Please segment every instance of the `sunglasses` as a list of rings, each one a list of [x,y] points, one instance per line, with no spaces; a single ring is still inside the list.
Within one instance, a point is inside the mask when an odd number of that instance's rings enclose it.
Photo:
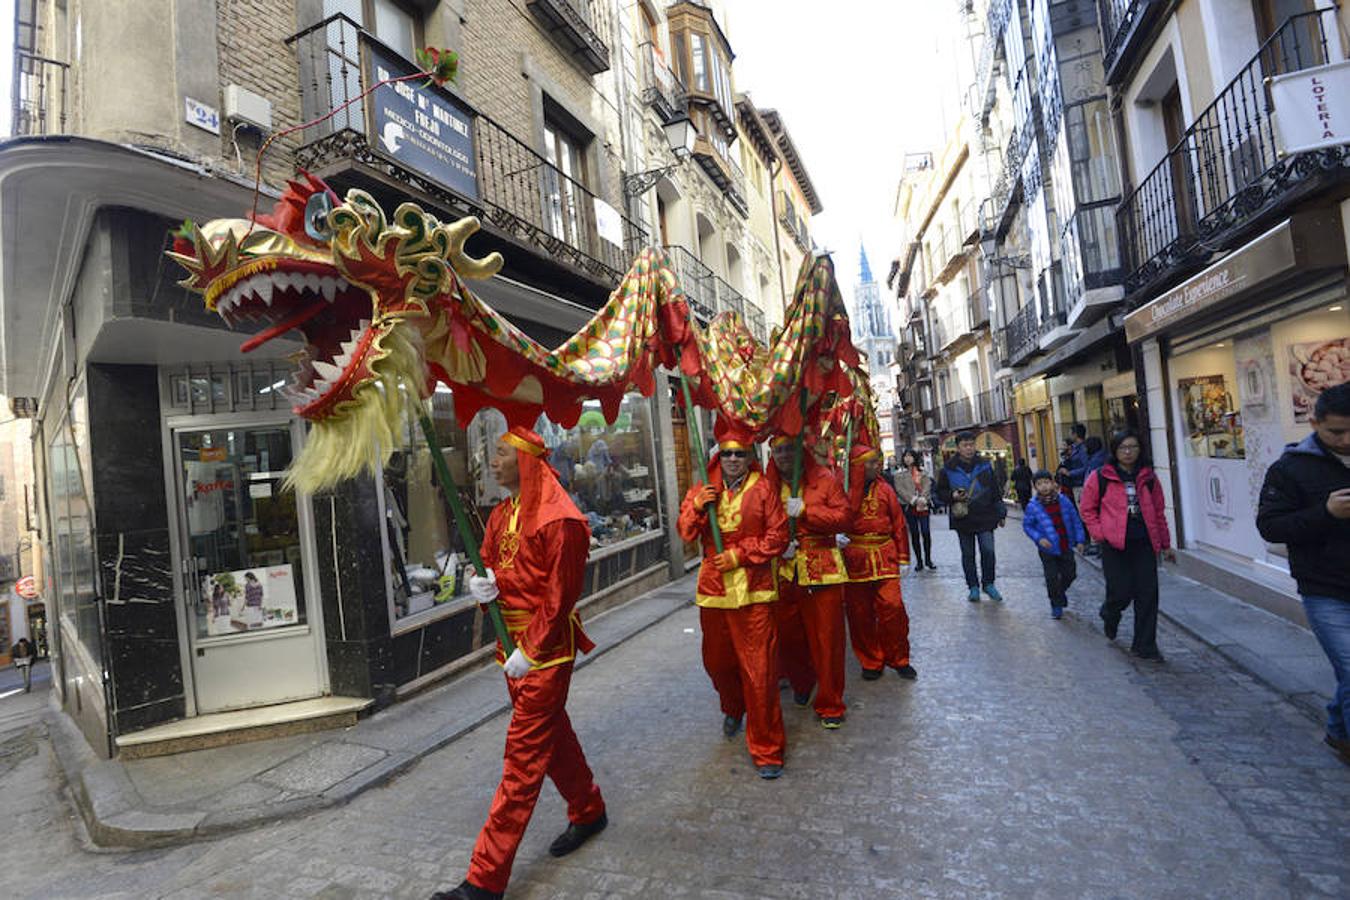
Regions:
[[[747,450],[725,450],[719,452],[722,457],[729,458],[745,458],[749,455]]]

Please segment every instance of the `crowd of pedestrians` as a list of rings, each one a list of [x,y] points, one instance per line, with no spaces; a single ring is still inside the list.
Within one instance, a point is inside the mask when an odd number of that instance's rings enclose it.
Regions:
[[[1152,466],[1146,441],[1133,429],[1118,430],[1105,443],[1079,423],[1073,426],[1055,470],[1033,469],[1020,457],[1007,477],[1022,513],[1022,530],[1037,548],[1053,619],[1061,619],[1077,572],[1077,555],[1100,555],[1106,593],[1098,611],[1104,634],[1114,641],[1124,612],[1133,607],[1132,655],[1145,660],[1164,662],[1157,640],[1160,560],[1177,561],[1166,516],[1164,489]],[[1272,544],[1284,544],[1310,627],[1330,661],[1337,681],[1326,724],[1326,743],[1350,762],[1350,383],[1323,390],[1312,414],[1310,435],[1290,446],[1266,473],[1255,524],[1263,537]],[[995,534],[1007,521],[1002,470],[977,451],[974,433],[957,434],[957,452],[937,466],[936,479],[930,476],[919,453],[904,449],[892,478],[907,520],[917,568],[936,569],[930,544],[933,512],[945,507],[950,527],[958,537],[969,602],[1004,599],[996,586]]]

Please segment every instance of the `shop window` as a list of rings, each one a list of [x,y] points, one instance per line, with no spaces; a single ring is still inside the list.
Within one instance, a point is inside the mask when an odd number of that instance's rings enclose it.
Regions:
[[[575,428],[566,429],[541,416],[534,426],[549,448],[548,460],[579,509],[586,515],[592,532],[591,553],[593,562],[621,544],[662,533],[650,401],[634,393],[625,398],[612,426],[606,423],[598,402],[586,406]],[[435,477],[431,454],[417,421],[405,423],[407,449],[393,454],[385,467],[383,487],[391,581],[392,617],[395,622],[436,609],[459,609],[471,602],[467,595],[468,557]],[[452,392],[440,386],[427,406],[447,463],[479,536],[494,505],[510,496],[493,478],[489,465],[498,440],[508,425],[496,410],[482,410],[466,427],[455,418]],[[609,586],[603,576],[588,583],[591,590]]]

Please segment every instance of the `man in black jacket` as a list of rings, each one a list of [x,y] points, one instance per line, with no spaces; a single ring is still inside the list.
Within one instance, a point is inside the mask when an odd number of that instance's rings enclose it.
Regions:
[[[1338,684],[1328,710],[1326,742],[1350,764],[1350,635],[1350,382],[1324,390],[1318,398],[1311,422],[1314,432],[1297,444],[1289,445],[1280,459],[1268,469],[1260,498],[1257,520],[1258,529],[1267,542],[1287,544],[1291,573],[1297,581],[1309,624],[1329,658]]]
[[[939,474],[936,491],[943,504],[948,507],[950,527],[957,532],[962,552],[962,563],[971,602],[979,602],[981,589],[997,602],[1003,599],[995,584],[994,528],[1005,525],[1006,507],[1002,498],[1004,485],[989,462],[975,451],[975,433],[964,431],[957,434],[957,453],[943,468]],[[980,568],[976,571],[976,548],[978,544]]]

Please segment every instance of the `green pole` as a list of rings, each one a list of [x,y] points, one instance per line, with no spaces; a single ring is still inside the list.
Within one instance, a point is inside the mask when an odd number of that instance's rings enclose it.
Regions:
[[[478,544],[459,496],[457,486],[445,460],[431,418],[422,410],[419,421],[431,453],[435,471],[443,493],[450,506],[456,526],[471,562],[478,576],[483,577],[487,574],[480,552]],[[486,605],[487,613],[498,638],[508,657],[517,649],[504,623],[498,603],[494,600]]]
[[[802,414],[802,425],[795,440],[793,469],[791,484],[791,497],[800,497],[800,488],[803,465],[805,418],[807,406],[807,399],[804,387],[799,387],[799,407]],[[793,517],[789,521],[790,540],[796,538],[797,518]]]
[[[844,483],[846,487],[849,483],[850,460],[853,444],[854,426],[853,417],[850,416],[846,429],[846,448],[845,457],[843,463],[843,469]]]
[[[686,420],[692,455],[698,467],[698,472],[702,483],[708,483],[707,463],[700,431],[698,425],[690,391],[685,373],[680,372],[680,383],[685,404]],[[715,510],[707,510],[709,523],[716,551],[720,554],[724,550],[721,533]]]

